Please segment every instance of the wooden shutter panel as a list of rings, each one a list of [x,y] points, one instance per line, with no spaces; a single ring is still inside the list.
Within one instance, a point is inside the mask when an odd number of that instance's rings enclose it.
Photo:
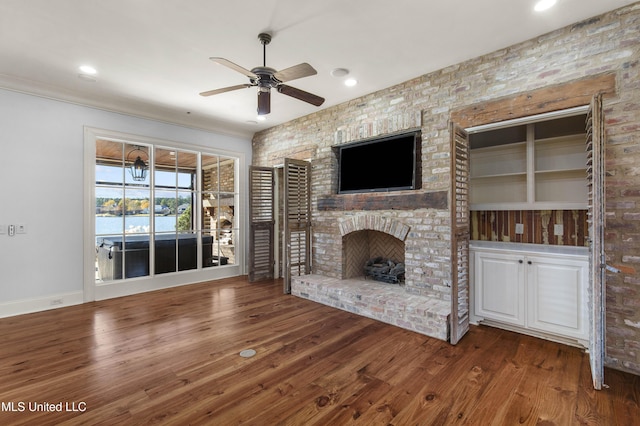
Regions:
[[[249,281],[252,282],[264,279],[272,279],[274,275],[274,178],[274,170],[270,168],[250,166],[249,211],[250,219],[249,264]]]
[[[451,176],[450,199],[451,225],[451,256],[452,264],[450,332],[450,343],[455,345],[469,329],[469,241],[470,237],[469,224],[469,147],[468,134],[461,128],[452,122],[450,126],[451,144]]]
[[[285,159],[284,173],[285,183],[285,195],[284,218],[286,253],[284,283],[284,293],[290,293],[291,277],[310,273],[311,241],[311,199],[310,194],[311,170],[309,162],[290,159]]]
[[[604,163],[605,158],[604,143],[604,122],[602,110],[602,95],[596,95],[591,102],[586,121],[587,181],[589,197],[588,202],[588,229],[590,253],[589,260],[589,271],[590,321],[589,353],[594,389],[601,390],[604,383],[605,323],[605,275],[606,261],[604,249],[605,188],[604,181],[605,174]]]

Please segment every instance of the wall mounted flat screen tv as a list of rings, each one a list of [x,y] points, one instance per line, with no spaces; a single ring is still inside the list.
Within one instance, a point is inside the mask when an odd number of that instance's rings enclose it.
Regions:
[[[339,165],[338,186],[338,194],[353,193],[391,191],[418,189],[421,183],[420,170],[420,153],[421,139],[419,131],[398,135],[352,143],[336,147]]]

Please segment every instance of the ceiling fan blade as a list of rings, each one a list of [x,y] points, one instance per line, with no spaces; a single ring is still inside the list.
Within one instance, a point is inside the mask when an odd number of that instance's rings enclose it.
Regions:
[[[231,86],[227,87],[213,90],[202,92],[199,94],[202,96],[210,96],[235,90],[252,87],[255,85],[249,84],[242,84],[240,85]]]
[[[321,97],[302,90],[290,86],[284,85],[279,85],[277,88],[279,92],[292,97],[298,99],[316,106],[322,105],[325,99]]]
[[[307,63],[302,63],[297,65],[296,65],[277,72],[273,76],[280,81],[285,82],[293,80],[318,74],[317,72],[312,66]]]
[[[265,115],[270,113],[270,92],[269,90],[265,91],[259,90],[258,93],[258,115]]]
[[[250,78],[257,78],[257,75],[241,66],[234,63],[224,58],[216,57],[211,57],[210,60],[219,64],[223,65],[244,75]]]

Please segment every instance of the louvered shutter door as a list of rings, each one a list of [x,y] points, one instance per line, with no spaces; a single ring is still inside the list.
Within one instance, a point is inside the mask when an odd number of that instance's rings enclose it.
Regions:
[[[451,225],[451,264],[452,269],[451,292],[450,339],[451,344],[456,344],[469,329],[469,241],[470,237],[469,224],[469,145],[467,132],[452,122],[450,126],[451,144],[451,176],[450,199]]]
[[[270,168],[250,166],[249,210],[250,220],[249,276],[249,282],[273,278],[274,264],[274,170]]]
[[[291,277],[310,273],[311,241],[311,217],[310,176],[311,170],[309,162],[290,159],[285,159],[284,173],[285,183],[285,206],[284,219],[286,252],[284,282],[284,293],[290,293]]]
[[[589,208],[588,213],[589,245],[590,250],[589,261],[589,282],[590,310],[589,315],[590,323],[589,352],[592,376],[594,388],[600,390],[604,383],[604,348],[605,328],[604,323],[605,313],[605,272],[606,260],[604,250],[604,221],[605,215],[604,156],[604,122],[602,110],[602,95],[597,95],[593,98],[586,120],[587,179],[589,198],[588,202]]]

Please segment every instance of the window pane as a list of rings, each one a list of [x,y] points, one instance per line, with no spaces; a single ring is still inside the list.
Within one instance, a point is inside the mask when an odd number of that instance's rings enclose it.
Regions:
[[[149,175],[150,162],[149,159],[149,146],[126,144],[124,148],[126,153],[125,158],[125,166],[126,170],[124,174],[125,180],[125,184],[139,185],[148,186],[150,182]]]
[[[147,189],[130,189],[128,187],[125,191],[125,232],[130,234],[135,233],[150,233],[150,219],[149,215],[150,197],[150,191]]]
[[[218,229],[230,229],[235,227],[235,217],[234,219],[235,211],[235,195],[231,194],[220,194],[218,217]]]
[[[155,169],[154,178],[156,187],[175,188],[177,181],[176,156],[176,151],[159,148],[155,148]]]
[[[123,268],[121,248],[120,245],[114,245],[113,241],[122,238],[121,234],[117,235],[106,235],[96,237],[96,282],[102,282],[122,279],[123,275]]]
[[[194,182],[195,174],[193,173],[178,172],[177,177],[178,181],[177,186],[182,189],[193,189],[195,186],[195,180]]]
[[[202,238],[202,264],[203,268],[206,268],[214,266],[218,266],[218,250],[217,243],[212,233],[208,232],[204,232]]]
[[[197,246],[198,242],[197,233],[180,233],[178,236],[178,270],[181,271],[185,270],[196,269],[198,265],[197,258]]]
[[[219,190],[218,185],[218,174],[219,170],[218,165],[218,157],[216,156],[202,154],[202,191],[212,191],[216,192]]]
[[[96,164],[96,170],[95,168],[96,178],[96,184],[106,184],[114,186],[117,185],[122,185],[124,179],[123,168],[121,164],[116,166],[114,165],[100,164]]]
[[[237,229],[222,229],[219,234],[219,247],[221,259],[221,264],[225,263],[230,265],[235,263],[235,241],[238,234]]]
[[[179,151],[177,152],[178,174],[178,179],[177,186],[180,188],[194,190],[195,186],[196,173],[198,165],[198,159],[197,154],[191,152]]]
[[[176,215],[171,213],[175,211],[177,203],[175,191],[156,190],[154,193],[155,197],[154,216],[154,220],[155,232],[176,232]]]
[[[95,205],[96,223],[96,235],[118,233],[122,233],[124,229],[124,225],[122,217],[122,204],[119,202],[124,198],[124,193],[123,189],[104,187],[96,187],[95,191],[96,207]]]
[[[202,194],[201,225],[201,229],[204,231],[215,230],[216,214],[218,203],[215,194],[211,193],[204,193]]]
[[[235,196],[232,194],[219,194],[219,207],[217,215],[217,238],[219,247],[221,263],[232,264],[235,262],[235,238],[236,234],[234,229],[235,220],[234,216],[235,208]]]
[[[104,140],[96,140],[96,183],[102,183],[116,185],[122,185],[124,180],[123,167],[124,155],[123,151],[124,147],[123,143]]]
[[[182,192],[178,192],[178,205],[176,209],[177,217],[177,228],[179,232],[190,232],[195,230],[193,202],[195,195],[194,193],[181,191]]]
[[[177,235],[174,231],[173,233],[155,233],[155,274],[161,274],[171,272],[175,272],[177,268],[176,255]]]
[[[125,235],[124,244],[125,274],[125,278],[130,278],[150,275],[149,274],[149,248],[150,234],[144,235]],[[122,240],[118,239],[114,242],[117,243]]]
[[[235,192],[235,160],[231,159],[226,159],[220,162],[220,191],[225,192]]]

